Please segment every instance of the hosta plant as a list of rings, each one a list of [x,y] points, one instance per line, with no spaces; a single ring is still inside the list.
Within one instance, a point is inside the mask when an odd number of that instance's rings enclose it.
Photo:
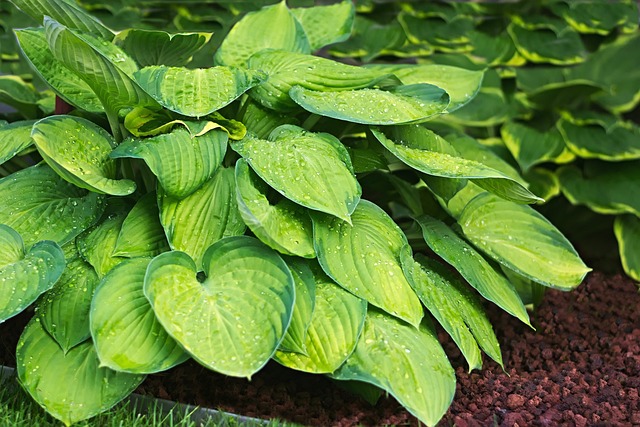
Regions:
[[[528,205],[541,201],[518,172],[475,139],[459,132],[436,133],[425,126],[432,119],[452,113],[471,101],[481,88],[484,72],[439,65],[355,67],[312,54],[325,46],[349,38],[355,13],[351,1],[309,8],[289,8],[284,1],[247,14],[231,29],[206,68],[188,68],[189,59],[206,44],[210,34],[131,29],[117,34],[71,2],[48,0],[12,0],[13,4],[43,25],[14,31],[23,54],[69,113],[2,124],[0,159],[13,169],[0,182],[0,322],[33,306],[33,315],[16,348],[20,384],[51,414],[67,424],[91,417],[126,397],[148,374],[166,370],[191,358],[208,368],[226,375],[250,378],[272,359],[284,366],[386,391],[427,425],[435,425],[449,407],[455,391],[455,373],[436,337],[434,319],[451,335],[472,369],[482,368],[482,351],[502,365],[498,342],[484,312],[481,296],[528,325],[530,319],[514,283],[526,280],[563,290],[575,288],[589,271],[562,233]]]

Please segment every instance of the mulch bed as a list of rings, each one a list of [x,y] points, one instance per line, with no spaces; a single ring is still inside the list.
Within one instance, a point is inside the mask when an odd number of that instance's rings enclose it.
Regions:
[[[440,337],[456,371],[458,382],[455,400],[440,426],[576,426],[640,426],[640,294],[635,283],[620,275],[610,276],[594,273],[574,292],[548,291],[542,304],[532,318],[537,331],[533,331],[497,308],[489,313],[502,348],[506,372],[487,358],[484,369],[469,374],[463,358],[453,343],[441,332]],[[390,397],[383,397],[375,407],[342,389],[337,384],[322,376],[294,373],[272,362],[249,381],[225,377],[208,371],[194,362],[189,362],[167,372],[149,376],[136,392],[186,403],[221,409],[243,415],[262,418],[278,418],[312,426],[397,425],[419,425],[418,421]],[[20,316],[0,325],[0,362],[14,364],[13,350],[17,339],[15,331],[20,330],[26,319]]]

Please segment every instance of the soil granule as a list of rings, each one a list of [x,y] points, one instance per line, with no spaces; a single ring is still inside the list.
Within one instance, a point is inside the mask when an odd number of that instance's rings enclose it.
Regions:
[[[567,293],[550,290],[532,318],[536,332],[500,310],[492,308],[489,315],[501,345],[506,372],[486,357],[483,371],[466,372],[467,366],[455,344],[443,333],[438,334],[456,371],[458,382],[453,404],[439,425],[474,426],[640,426],[640,295],[637,285],[624,276],[605,276],[594,272],[577,290]],[[382,397],[375,407],[344,390],[326,377],[294,372],[271,362],[250,381],[218,375],[191,361],[166,372],[149,376],[136,392],[259,418],[277,418],[311,426],[398,425],[419,425],[418,421],[391,397]],[[0,360],[13,366],[16,333],[25,322],[24,315],[0,325]]]

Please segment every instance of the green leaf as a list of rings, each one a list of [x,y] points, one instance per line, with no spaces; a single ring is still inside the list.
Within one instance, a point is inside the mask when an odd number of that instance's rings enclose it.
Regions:
[[[91,307],[91,334],[102,366],[119,371],[142,374],[164,371],[186,360],[188,356],[176,341],[171,338],[156,318],[150,304],[145,297],[143,290],[145,274],[151,258],[137,258],[125,261],[109,272],[103,279],[96,290]]]
[[[640,34],[636,33],[627,37],[621,37],[590,55],[585,62],[570,70],[570,76],[575,79],[582,79],[594,82],[606,88],[606,92],[594,95],[595,100],[609,110],[615,113],[621,113],[633,110],[640,100],[640,69],[634,60],[637,53],[640,49]],[[615,67],[610,66],[615,63]]]
[[[23,238],[27,247],[40,240],[52,240],[62,245],[71,240],[98,220],[104,209],[104,200],[102,196],[79,188],[63,180],[48,166],[40,164],[22,170],[0,180],[0,217],[0,222],[8,225],[15,229]]]
[[[364,324],[367,308],[367,302],[345,291],[320,271],[315,277],[316,284],[315,307],[306,337],[305,344],[306,354],[280,351],[276,352],[274,359],[286,367],[306,372],[317,373],[331,373],[340,367],[354,350],[358,341]]]
[[[366,18],[362,14],[357,14],[354,21],[354,27],[352,31],[351,36],[348,40],[332,46],[328,49],[330,54],[337,57],[348,58],[360,57],[364,62],[368,62],[380,55],[391,53],[397,54],[399,48],[406,44],[406,36],[404,31],[400,24],[397,20],[393,20],[387,24],[381,24],[373,20]],[[422,52],[427,55],[433,52],[433,48],[427,47],[426,52]]]
[[[48,413],[68,426],[74,423],[91,417],[109,409],[131,393],[143,380],[145,376],[116,372],[101,366],[92,342],[88,340],[65,353],[43,328],[37,316],[26,327],[19,340],[16,352],[18,377],[21,384],[38,404],[44,407]]]
[[[640,162],[636,161],[599,164],[592,165],[583,172],[575,166],[569,166],[561,168],[557,172],[563,195],[574,205],[586,205],[594,211],[603,214],[620,214],[629,213],[640,216],[640,166]]]
[[[46,16],[48,16],[69,28],[76,29],[89,33],[107,40],[112,40],[114,36],[113,32],[106,27],[100,22],[80,7],[75,2],[52,0],[10,0],[14,5],[41,24]]]
[[[556,65],[569,65],[584,62],[587,52],[578,33],[561,20],[540,16],[529,16],[524,18],[515,15],[507,29],[521,55],[529,61],[537,63],[550,63]]]
[[[446,225],[438,220],[421,214],[416,220],[422,229],[424,239],[428,246],[439,256],[458,271],[462,277],[486,299],[493,302],[505,311],[530,326],[529,316],[520,298],[510,282],[491,265],[484,257]]]
[[[40,295],[51,288],[61,276],[66,264],[62,250],[57,244],[51,241],[42,241],[35,244],[26,251],[22,238],[14,229],[4,224],[0,224],[0,284],[0,323],[21,312],[37,299]]]
[[[239,211],[245,223],[262,242],[281,253],[288,255],[295,255],[306,258],[315,258],[315,251],[313,246],[312,225],[311,219],[306,209],[284,198],[272,205],[267,196],[270,189],[267,184],[251,170],[244,159],[239,159],[236,164],[235,175],[236,180]]]
[[[593,2],[587,3],[564,1],[550,3],[551,11],[562,18],[573,28],[581,33],[592,34],[607,35],[616,28],[625,24],[633,12],[634,6],[632,1],[625,1],[606,3],[601,3]]]
[[[21,77],[10,75],[8,76],[0,75],[0,102],[8,105],[16,109],[23,117],[31,119],[40,116],[38,103],[39,99],[38,93],[32,85],[27,83]]]
[[[97,113],[104,113],[103,106],[90,86],[83,79],[78,79],[75,73],[55,58],[49,47],[44,28],[28,28],[21,30],[15,30],[20,46],[25,56],[40,77],[49,84],[56,94],[68,103],[88,112]]]
[[[640,220],[637,216],[629,215],[623,215],[616,217],[614,224],[614,230],[619,248],[620,257],[625,273],[635,281],[640,281]]]
[[[272,131],[280,125],[289,124],[298,125],[300,121],[290,114],[279,113],[264,107],[257,102],[252,100],[251,98],[247,98],[240,111],[238,119],[246,124],[248,132],[261,139],[266,139]]]
[[[503,92],[499,87],[484,86],[469,103],[449,115],[445,116],[445,120],[457,124],[475,127],[487,127],[497,125],[506,121],[509,114],[509,108]]]
[[[293,52],[310,53],[311,50],[308,39],[302,26],[288,8],[284,0],[274,5],[261,8],[261,10],[247,13],[240,21],[235,24],[223,41],[214,58],[217,65],[240,66],[244,65],[251,55],[264,49],[269,48],[281,49]]]
[[[517,122],[509,122],[501,127],[501,136],[506,146],[516,160],[523,171],[527,171],[533,166],[537,164],[549,161],[572,160],[575,156],[570,155],[567,159],[564,155],[566,148],[562,136],[555,127],[544,131],[539,130],[529,124]]]
[[[159,220],[160,216],[156,192],[149,192],[141,198],[127,215],[123,222],[112,255],[131,258],[142,257],[146,256],[151,257],[155,256],[170,249],[166,237],[163,227]]]
[[[279,351],[294,352],[302,354],[306,354],[306,348],[305,341],[307,337],[307,332],[311,323],[315,307],[316,295],[316,284],[313,273],[307,261],[301,259],[296,257],[285,257],[285,261],[294,278],[295,290],[295,302],[292,315],[291,322],[279,347]]]
[[[121,228],[126,216],[126,212],[117,208],[114,209],[106,208],[112,212],[106,212],[100,223],[86,231],[77,238],[76,242],[78,250],[84,259],[92,265],[100,278],[101,278],[114,267],[126,259],[113,255],[116,244]]]
[[[1,164],[12,158],[26,148],[32,144],[31,133],[32,126],[36,122],[33,120],[28,120],[26,121],[18,121],[8,124],[0,125],[0,164]]]
[[[407,241],[402,231],[384,211],[374,204],[362,199],[351,217],[352,225],[337,218],[324,215],[313,215],[314,241],[319,261],[324,271],[343,288],[357,296],[395,316],[400,318],[417,327],[423,316],[423,310],[419,300],[404,276],[400,263],[400,254]]]
[[[449,178],[462,178],[471,179],[478,185],[507,199],[523,203],[531,203],[541,200],[525,188],[521,180],[517,180],[495,169],[477,161],[465,158],[459,155],[453,146],[433,132],[419,125],[411,125],[409,126],[387,127],[378,129],[372,128],[372,133],[380,143],[405,164],[415,169],[430,175]]]
[[[447,92],[450,98],[450,102],[447,108],[447,112],[452,112],[464,106],[474,98],[480,89],[485,71],[474,71],[452,66],[436,64],[426,64],[412,65],[408,64],[388,65],[374,65],[369,68],[396,75],[405,85],[425,83],[431,84],[441,88]]]
[[[275,252],[255,239],[245,236],[237,236],[220,240],[206,251],[203,263],[206,279],[201,284],[196,278],[196,266],[186,254],[179,252],[170,252],[156,257],[149,266],[145,278],[144,291],[159,321],[171,336],[179,342],[198,362],[211,369],[229,376],[250,377],[264,366],[274,353],[284,336],[291,319],[295,296],[294,280],[287,266]]]
[[[311,51],[315,51],[327,45],[347,40],[351,34],[355,13],[355,9],[354,4],[350,1],[344,1],[330,5],[324,5],[305,8],[295,8],[290,10],[302,26],[308,39]]]
[[[129,139],[120,144],[110,155],[114,158],[139,158],[144,160],[155,175],[166,194],[181,198],[190,195],[211,178],[221,164],[226,152],[228,136],[226,132],[216,129],[199,136],[193,136],[185,129],[180,127],[167,134],[162,134],[148,139]]]
[[[560,182],[555,172],[542,167],[530,169],[524,176],[525,180],[530,184],[529,189],[535,194],[547,201],[557,196],[561,193]]]
[[[342,91],[380,86],[399,85],[399,80],[393,76],[379,71],[345,64],[326,58],[281,50],[267,49],[254,54],[248,61],[248,67],[257,71],[263,71],[267,73],[268,79],[261,84],[251,89],[249,93],[252,98],[267,108],[283,112],[300,109],[290,98],[289,93],[292,87],[299,86],[304,89],[319,91]]]
[[[455,374],[432,328],[424,324],[418,330],[382,313],[370,310],[367,315],[363,331],[355,351],[332,377],[342,380],[356,380],[370,383],[387,391],[407,410],[429,426],[435,426],[447,410],[455,394]]]
[[[183,115],[197,118],[205,116],[226,106],[252,87],[262,82],[265,77],[263,72],[240,68],[219,66],[205,69],[201,68],[190,70],[183,67],[149,66],[135,72],[135,78],[140,87],[148,93],[163,106],[170,110]]]
[[[37,312],[41,323],[44,328],[58,344],[65,354],[72,348],[90,337],[89,322],[89,312],[94,291],[99,281],[98,277],[92,266],[80,258],[74,258],[68,262],[67,267],[55,286],[40,299]]]
[[[232,149],[239,153],[259,176],[277,191],[290,200],[310,209],[328,213],[348,221],[360,198],[361,189],[354,175],[350,159],[347,150],[336,137],[327,133],[312,133],[294,125],[283,125],[274,130],[266,141],[248,135],[242,140],[231,145]]]
[[[569,241],[547,220],[532,208],[500,199],[488,194],[476,196],[466,207],[458,220],[464,234],[474,245],[505,266],[523,276],[543,285],[564,290],[570,290],[578,286],[590,269],[586,267]]]
[[[479,299],[452,272],[436,261],[417,253],[415,262],[410,256],[403,257],[402,263],[405,274],[422,302],[452,338],[461,351],[469,365],[469,371],[482,368],[482,358],[478,345],[494,360],[503,367],[499,344]]]
[[[554,66],[541,66],[537,67],[522,67],[515,70],[517,87],[525,92],[527,101],[542,110],[551,108],[556,109],[568,108],[573,109],[588,100],[594,94],[602,91],[602,87],[596,82],[581,78],[574,78],[571,74],[572,69]]]
[[[171,34],[163,31],[130,28],[120,32],[116,36],[113,42],[134,58],[137,63],[143,67],[153,65],[182,66],[190,62],[193,55],[204,47],[210,40],[213,33],[195,32]]]
[[[192,194],[182,199],[167,195],[160,187],[158,191],[160,214],[160,219],[166,234],[170,247],[175,250],[183,251],[193,258],[199,269],[205,251],[209,246],[224,237],[244,234],[245,228],[237,206],[234,169],[219,167],[211,178]]]
[[[563,114],[562,118],[558,121],[557,126],[569,149],[582,158],[594,158],[609,161],[633,160],[640,158],[640,126],[628,121],[624,121],[617,117],[593,112],[586,112],[582,114]]]
[[[449,103],[449,96],[442,88],[428,84],[399,85],[388,90],[374,89],[366,89],[331,92],[325,92],[306,89],[300,86],[295,86],[289,91],[289,95],[292,99],[306,110],[316,114],[355,123],[379,125],[395,125],[399,124],[423,122],[434,116],[444,113]]]
[[[35,123],[31,135],[41,155],[49,165],[53,169],[64,179],[77,186],[97,193],[115,195],[128,195],[135,191],[136,183],[127,179],[116,180],[116,162],[109,157],[115,143],[111,135],[92,122],[83,118],[64,115],[46,117]]]
[[[150,108],[159,109],[159,104],[138,85],[132,78],[132,69],[124,70],[119,65],[129,64],[127,57],[123,52],[113,57],[107,56],[106,49],[101,49],[97,47],[106,48],[105,43],[102,44],[86,35],[81,35],[51,19],[47,18],[44,25],[48,42],[54,57],[74,72],[94,91],[106,111],[113,131],[117,129],[117,112],[122,108],[129,108],[133,106],[145,106]],[[108,52],[112,53],[116,49],[115,45],[111,45]]]

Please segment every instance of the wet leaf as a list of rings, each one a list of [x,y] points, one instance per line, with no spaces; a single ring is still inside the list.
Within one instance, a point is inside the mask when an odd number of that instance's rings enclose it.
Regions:
[[[382,209],[370,202],[362,199],[352,215],[352,225],[337,218],[319,214],[313,215],[314,241],[319,261],[324,271],[343,288],[357,296],[395,316],[400,318],[417,327],[423,315],[423,310],[418,298],[405,278],[400,263],[400,254],[407,241],[402,231]]]
[[[144,380],[144,376],[117,372],[101,366],[91,340],[87,340],[65,353],[43,328],[38,318],[34,318],[27,326],[21,336],[17,346],[17,370],[19,381],[35,401],[46,409],[48,413],[68,426],[74,423],[91,417],[107,410],[126,397]]]
[[[79,188],[63,180],[47,165],[41,164],[24,169],[0,180],[0,199],[4,201],[0,205],[0,223],[8,225],[15,229],[22,237],[27,247],[40,240],[52,240],[62,245],[71,240],[98,220],[105,207],[103,196]]]
[[[238,142],[234,143],[230,146],[242,156],[256,173],[273,188],[290,200],[307,208],[331,214],[348,221],[360,197],[361,189],[354,175],[348,153],[340,141],[329,133],[313,133],[292,125],[283,125],[274,130],[266,141],[249,136]]]
[[[113,253],[114,256],[134,258],[139,257],[152,257],[157,255],[170,249],[161,223],[156,192],[149,192],[141,198],[127,215],[122,224]]]
[[[66,264],[62,250],[54,241],[40,241],[26,250],[21,236],[12,228],[0,223],[0,323],[18,314],[30,305],[43,293],[53,287],[62,274]]]
[[[383,313],[370,310],[367,315],[363,331],[355,351],[332,377],[342,380],[355,380],[370,383],[387,391],[410,412],[429,426],[435,426],[448,409],[455,392],[455,374],[432,328],[424,323],[417,329]]]
[[[116,162],[109,157],[115,143],[111,135],[92,122],[82,118],[63,115],[46,117],[34,124],[31,135],[40,153],[50,167],[66,180],[77,186],[98,193],[114,195],[127,195],[132,193],[136,188],[135,182],[127,179],[116,179]]]
[[[264,366],[274,353],[284,336],[291,319],[295,296],[294,280],[287,266],[275,252],[255,239],[244,235],[221,240],[207,249],[203,262],[204,272],[207,277],[201,284],[196,278],[196,264],[183,252],[169,252],[156,257],[149,266],[145,278],[144,291],[159,321],[171,336],[200,363],[211,369],[229,376],[250,377]]]
[[[91,333],[101,365],[117,371],[142,374],[153,373],[163,371],[187,360],[188,356],[176,341],[170,337],[156,318],[151,306],[145,297],[143,290],[145,274],[151,258],[137,258],[125,261],[110,271],[102,280],[96,290],[91,307]]]

